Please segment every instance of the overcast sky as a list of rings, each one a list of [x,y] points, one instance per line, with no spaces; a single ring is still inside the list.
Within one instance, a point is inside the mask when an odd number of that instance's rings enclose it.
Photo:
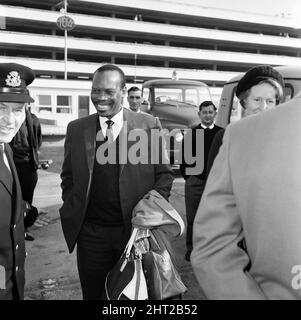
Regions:
[[[243,11],[259,13],[273,15],[284,13],[288,13],[292,14],[292,16],[301,18],[301,0],[175,0],[175,1],[184,3],[187,1],[192,4],[197,4],[202,5],[208,7],[212,7]]]

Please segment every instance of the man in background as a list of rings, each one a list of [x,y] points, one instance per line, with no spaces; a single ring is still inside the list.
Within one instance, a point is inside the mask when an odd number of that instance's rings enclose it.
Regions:
[[[191,148],[193,157],[196,157],[196,145],[202,143],[204,159],[204,167],[202,172],[197,175],[187,175],[186,170],[188,167],[192,167],[196,164],[186,164],[184,156],[180,167],[181,173],[185,180],[185,201],[187,225],[186,242],[186,249],[185,260],[190,261],[190,257],[193,246],[192,241],[193,225],[194,219],[206,182],[206,167],[209,151],[214,137],[217,132],[223,128],[213,124],[216,116],[216,108],[212,101],[205,101],[200,104],[198,114],[200,119],[200,123],[192,128],[191,136],[192,140],[188,142],[192,144]],[[197,141],[197,137],[196,130],[204,130],[204,142],[200,141]],[[186,150],[184,146],[188,139],[184,135],[182,150]]]
[[[140,110],[143,103],[144,104],[148,102],[142,98],[142,91],[138,87],[134,86],[129,89],[128,90],[128,94],[127,98],[129,105],[130,109],[135,112],[139,112],[137,113],[144,112]]]

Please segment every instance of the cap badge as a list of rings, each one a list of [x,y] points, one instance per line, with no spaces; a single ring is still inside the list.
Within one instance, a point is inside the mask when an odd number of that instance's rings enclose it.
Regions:
[[[6,85],[12,87],[19,87],[21,84],[21,80],[19,75],[17,71],[12,71],[7,75],[7,79],[4,81],[6,81]]]

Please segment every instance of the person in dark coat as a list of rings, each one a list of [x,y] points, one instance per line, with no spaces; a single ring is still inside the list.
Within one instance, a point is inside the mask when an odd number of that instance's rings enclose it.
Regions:
[[[13,149],[14,162],[17,170],[22,192],[23,199],[31,205],[33,200],[34,191],[38,180],[38,175],[37,171],[39,166],[39,160],[38,151],[42,143],[42,139],[41,126],[38,118],[30,112],[27,105],[25,109],[26,118],[16,135],[10,143],[10,147]],[[25,240],[34,240],[34,237],[26,230]]]
[[[0,210],[0,300],[24,299],[25,271],[24,270],[25,256],[24,223],[28,226],[32,225],[38,216],[38,210],[22,200],[22,194],[16,168],[14,164],[12,151],[9,145],[10,142],[18,131],[25,119],[25,104],[33,101],[29,94],[27,87],[34,79],[34,72],[29,68],[19,64],[11,63],[1,63],[0,66]]]
[[[125,76],[122,70],[114,65],[103,65],[94,73],[91,94],[91,98],[97,113],[84,118],[78,119],[68,124],[64,148],[65,152],[61,176],[63,206],[60,208],[61,222],[65,238],[70,252],[77,246],[77,261],[80,280],[84,300],[95,300],[102,299],[106,275],[117,262],[124,248],[130,237],[132,225],[131,221],[133,208],[147,193],[153,189],[160,193],[167,200],[169,196],[173,180],[173,173],[170,166],[161,162],[155,163],[132,163],[129,151],[133,141],[128,141],[131,132],[144,132],[148,140],[151,136],[151,132],[162,129],[159,119],[144,113],[137,113],[122,107],[122,101],[126,95]],[[104,155],[102,151],[105,144],[116,147],[115,161],[101,161]],[[146,151],[150,156],[153,145],[147,141]],[[166,149],[161,153],[166,154]]]
[[[191,129],[191,141],[188,141],[188,135],[184,136],[182,148],[185,154],[185,143],[191,143],[192,156],[195,157],[202,156],[196,154],[197,144],[201,145],[204,158],[204,169],[198,174],[187,174],[187,169],[195,166],[197,164],[188,164],[184,156],[180,168],[181,173],[185,180],[185,201],[187,225],[186,242],[186,250],[185,259],[190,262],[190,255],[193,247],[192,244],[192,231],[194,219],[206,182],[206,167],[209,150],[214,137],[222,128],[214,124],[214,120],[216,115],[216,108],[212,101],[204,101],[199,107],[199,111],[200,123]],[[196,133],[199,129],[204,131],[204,142],[198,141],[198,137]]]

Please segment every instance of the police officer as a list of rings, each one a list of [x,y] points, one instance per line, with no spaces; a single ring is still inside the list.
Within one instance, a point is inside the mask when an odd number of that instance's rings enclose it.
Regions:
[[[26,103],[33,102],[26,87],[34,80],[34,72],[29,68],[20,64],[10,63],[0,63],[0,209],[0,300],[24,299],[24,285],[25,281],[24,272],[25,253],[24,228],[24,223],[28,226],[33,224],[38,215],[37,209],[29,205],[22,200],[22,195],[19,181],[13,159],[13,154],[8,144],[13,138],[19,129],[25,119],[25,109]]]
[[[17,171],[22,193],[23,199],[31,205],[33,201],[34,192],[38,179],[39,160],[38,151],[42,143],[42,137],[41,126],[38,118],[30,112],[28,107],[25,107],[25,113],[26,117],[19,130],[10,143],[10,146],[13,152],[14,161]],[[33,241],[34,239],[33,235],[26,230],[25,240]]]

